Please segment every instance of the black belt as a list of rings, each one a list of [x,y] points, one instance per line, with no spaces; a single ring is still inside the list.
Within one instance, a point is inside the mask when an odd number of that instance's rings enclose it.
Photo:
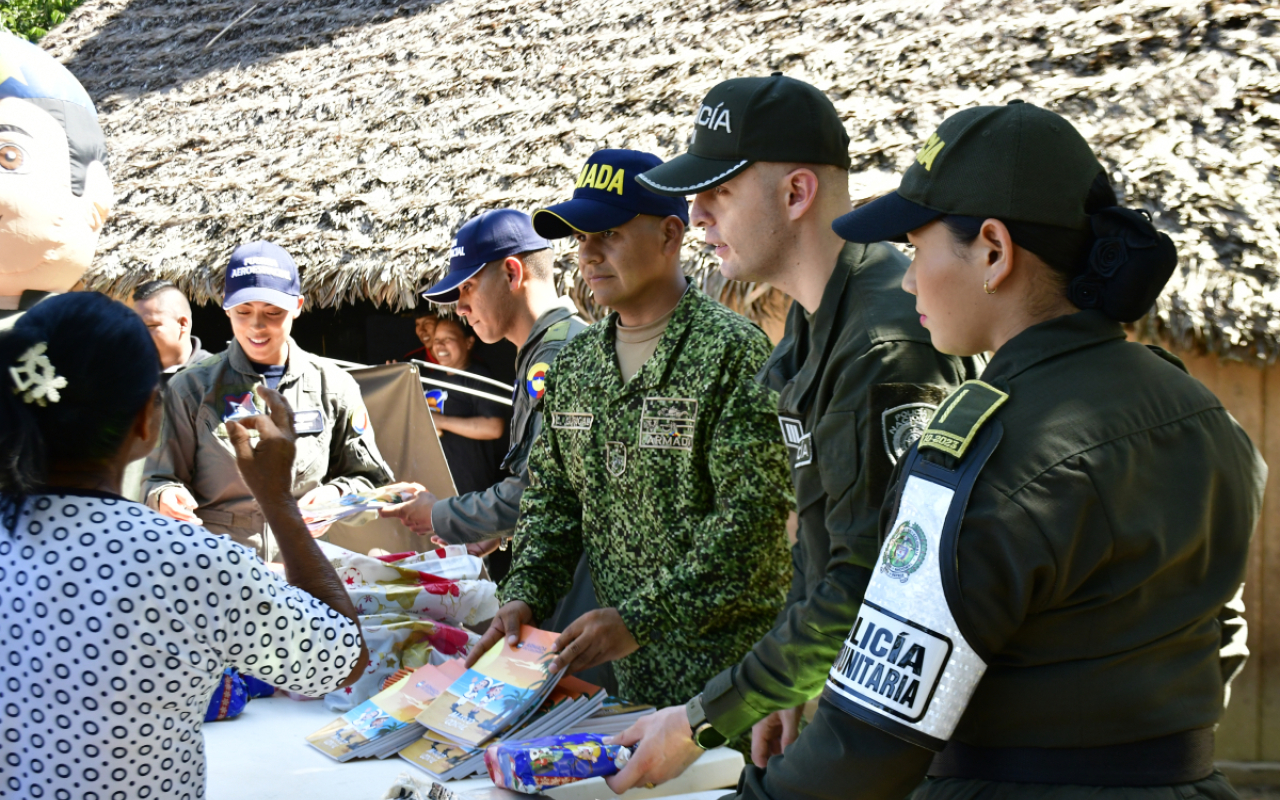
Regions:
[[[1201,728],[1137,742],[1089,748],[980,747],[952,741],[933,759],[928,776],[1007,782],[1099,786],[1158,786],[1188,783],[1206,778],[1213,773],[1214,734],[1212,728]]]

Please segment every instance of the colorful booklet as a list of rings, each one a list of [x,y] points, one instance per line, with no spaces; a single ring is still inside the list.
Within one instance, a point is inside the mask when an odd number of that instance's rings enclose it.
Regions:
[[[400,757],[423,770],[440,782],[471,775],[475,770],[475,763],[482,763],[484,751],[466,748],[437,736],[429,731],[399,752]]]
[[[522,626],[520,643],[513,647],[504,640],[501,647],[493,647],[417,717],[419,723],[445,740],[474,749],[518,726],[527,716],[535,712],[560,679],[563,673],[549,673],[549,667],[555,656],[551,651],[558,634]]]
[[[414,718],[465,671],[460,660],[454,659],[440,666],[425,665],[344,714],[333,722],[307,737],[308,742],[322,752],[340,762],[371,755],[392,754],[422,733],[422,729]]]

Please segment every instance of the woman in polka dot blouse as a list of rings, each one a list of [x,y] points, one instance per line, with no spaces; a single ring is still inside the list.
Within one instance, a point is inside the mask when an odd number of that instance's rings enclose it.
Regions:
[[[277,392],[262,390],[269,414],[228,424],[242,474],[277,536],[285,569],[284,580],[268,569],[253,551],[195,526],[172,520],[119,496],[123,468],[153,448],[159,420],[159,359],[144,324],[130,309],[95,292],[52,296],[28,312],[0,340],[0,688],[0,798],[203,798],[206,768],[200,722],[223,668],[232,666],[289,691],[318,696],[357,680],[367,659],[355,611],[335,574],[304,527],[289,489],[295,448],[291,410]]]

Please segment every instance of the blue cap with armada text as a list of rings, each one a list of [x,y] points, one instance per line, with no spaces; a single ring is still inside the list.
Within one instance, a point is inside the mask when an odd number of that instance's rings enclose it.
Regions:
[[[689,222],[688,205],[684,198],[658,195],[636,180],[638,175],[664,163],[658,156],[639,151],[622,149],[605,149],[595,153],[589,158],[579,174],[571,200],[536,211],[533,216],[534,229],[541,235],[549,239],[566,237],[578,233],[598,233],[621,226],[641,214],[663,217],[676,216],[687,226]]]
[[[258,241],[239,246],[233,253],[226,273],[223,308],[228,309],[249,302],[264,302],[289,311],[297,310],[301,291],[298,270],[291,256],[282,248],[270,242]]]
[[[499,209],[486,211],[464,223],[458,231],[450,252],[449,270],[443,279],[421,294],[431,302],[444,304],[457,302],[459,295],[457,287],[475,275],[488,264],[511,256],[550,248],[550,243],[536,233],[528,215],[514,209]]]

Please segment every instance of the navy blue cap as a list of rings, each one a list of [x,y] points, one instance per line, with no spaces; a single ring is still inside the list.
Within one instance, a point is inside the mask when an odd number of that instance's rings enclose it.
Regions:
[[[535,232],[529,216],[515,209],[498,209],[484,212],[463,224],[457,233],[450,254],[449,271],[443,279],[422,293],[423,297],[434,303],[447,304],[457,302],[459,295],[457,287],[480,271],[486,264],[515,255],[549,248],[551,244]]]
[[[658,156],[639,151],[622,149],[604,149],[593,154],[581,171],[571,200],[536,211],[532,217],[535,231],[549,239],[565,237],[578,233],[598,233],[621,226],[641,213],[661,217],[676,216],[689,225],[688,204],[682,196],[665,196],[654,193],[635,179],[642,173],[664,163]]]
[[[233,252],[225,277],[223,309],[229,309],[248,302],[261,301],[289,311],[297,311],[301,290],[298,270],[291,256],[282,248],[270,242],[257,241],[242,245]]]

